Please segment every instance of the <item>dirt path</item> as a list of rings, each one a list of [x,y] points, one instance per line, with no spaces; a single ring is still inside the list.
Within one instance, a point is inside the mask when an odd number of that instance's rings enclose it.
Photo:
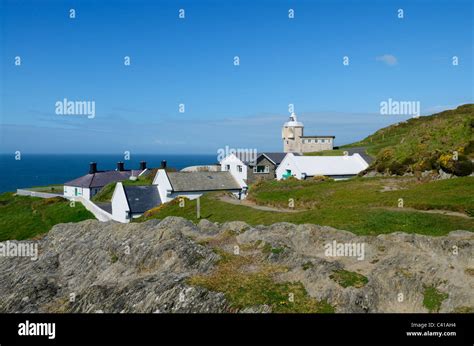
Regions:
[[[225,195],[223,195],[218,197],[218,200],[227,203],[249,207],[257,210],[268,211],[284,213],[294,213],[302,211],[300,210],[288,209],[264,206],[260,206],[249,200],[243,199],[245,200],[238,200],[229,196]]]
[[[437,209],[431,210],[422,210],[413,208],[405,207],[401,208],[393,207],[379,207],[379,209],[383,209],[393,211],[412,211],[431,214],[438,214],[442,215],[451,216],[461,217],[467,219],[472,219],[472,217],[464,213],[447,210],[441,210]]]

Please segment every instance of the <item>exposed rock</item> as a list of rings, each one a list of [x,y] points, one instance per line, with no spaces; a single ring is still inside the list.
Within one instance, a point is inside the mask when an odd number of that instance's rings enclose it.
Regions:
[[[0,257],[0,312],[153,312],[160,313],[183,312],[236,312],[222,292],[217,292],[190,285],[188,279],[197,275],[207,275],[216,270],[220,256],[211,248],[220,242],[215,241],[212,246],[198,244],[200,238],[218,239],[222,233],[228,234],[220,250],[231,252],[234,245],[240,245],[240,255],[245,256],[254,251],[262,253],[267,263],[288,269],[274,276],[276,281],[301,282],[310,296],[320,300],[325,300],[339,312],[428,312],[423,305],[424,288],[433,286],[450,296],[441,303],[440,312],[451,312],[462,307],[474,307],[474,234],[466,231],[451,232],[448,236],[436,237],[397,233],[375,236],[361,236],[329,227],[284,223],[252,227],[242,222],[213,223],[202,219],[198,225],[179,217],[168,217],[161,221],[154,220],[143,223],[122,224],[89,220],[78,223],[57,225],[43,238],[36,241],[40,252],[38,261],[23,257]],[[329,256],[327,244],[363,244],[363,251],[355,256]],[[331,276],[338,271],[358,273],[367,278],[367,283],[358,287],[351,285],[345,288]],[[259,313],[272,312],[272,307],[264,304],[244,307],[240,312]],[[259,263],[245,266],[249,272],[257,271]],[[262,251],[269,246],[273,251]]]
[[[193,275],[208,272],[219,257],[211,250],[196,243],[184,235],[185,231],[197,228],[194,224],[181,218],[169,217],[160,222],[152,221],[140,224],[121,224],[112,222],[104,223],[94,220],[89,220],[75,224],[57,224],[39,243],[40,256],[36,262],[24,257],[0,257],[0,311],[5,312],[211,312],[224,312],[229,309],[222,293],[213,292],[186,285],[186,279]]]
[[[439,169],[438,174],[438,178],[439,180],[450,179],[450,178],[455,177],[455,175],[444,172],[442,169]]]
[[[272,311],[271,307],[270,307],[267,305],[259,305],[261,306],[249,307],[244,309],[239,312],[243,313],[271,313]]]
[[[474,234],[466,231],[455,231],[444,237],[433,237],[402,233],[396,233],[374,237],[366,236],[357,236],[349,232],[313,225],[292,225],[285,222],[269,226],[266,230],[251,230],[237,237],[238,241],[244,243],[251,243],[259,240],[270,243],[274,247],[285,247],[284,252],[277,257],[268,256],[274,261],[291,269],[287,272],[280,275],[279,279],[285,281],[301,281],[310,295],[320,300],[327,299],[340,312],[428,312],[422,303],[424,287],[434,286],[443,292],[449,293],[449,298],[442,303],[440,312],[452,312],[457,306],[474,306],[473,276],[466,273],[466,268],[474,268]],[[328,257],[325,253],[325,244],[330,244],[334,241],[341,243],[364,244],[364,258],[360,260],[354,256]],[[343,287],[328,277],[332,272],[341,269],[362,274],[368,278],[368,282],[363,288]],[[304,264],[309,267],[305,271]]]

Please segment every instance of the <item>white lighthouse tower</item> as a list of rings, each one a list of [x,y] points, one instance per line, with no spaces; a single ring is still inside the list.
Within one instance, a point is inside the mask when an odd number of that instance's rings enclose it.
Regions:
[[[315,152],[327,150],[333,150],[333,147],[335,136],[324,136],[320,135],[314,136],[304,136],[304,124],[298,121],[295,113],[292,113],[288,121],[284,123],[282,130],[283,147],[285,153],[300,153]]]
[[[284,151],[285,153],[292,152],[301,153],[301,138],[303,135],[303,130],[304,126],[303,123],[297,121],[296,113],[292,113],[290,116],[288,121],[284,123],[282,130],[282,135]]]

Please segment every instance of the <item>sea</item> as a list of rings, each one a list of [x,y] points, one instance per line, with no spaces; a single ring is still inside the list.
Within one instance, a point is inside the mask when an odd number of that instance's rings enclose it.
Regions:
[[[15,154],[0,154],[0,193],[11,191],[15,191],[19,188],[23,188],[61,184],[88,173],[90,162],[97,162],[97,170],[111,170],[116,169],[117,162],[123,161],[126,169],[139,169],[139,165],[140,161],[147,161],[147,168],[155,168],[160,167],[162,159],[167,161],[167,167],[172,167],[178,170],[189,166],[217,164],[217,154],[202,155],[154,154],[131,154],[129,160],[124,160],[124,155],[100,154],[75,154],[69,155],[61,154],[22,154],[19,160],[16,159]]]

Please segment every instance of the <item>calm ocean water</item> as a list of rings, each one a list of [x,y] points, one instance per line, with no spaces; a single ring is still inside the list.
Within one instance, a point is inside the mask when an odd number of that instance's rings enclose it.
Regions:
[[[102,170],[115,169],[117,161],[124,161],[126,169],[132,168],[138,170],[140,161],[146,161],[149,168],[159,167],[162,160],[166,160],[168,167],[173,167],[179,169],[189,166],[204,164],[213,164],[217,163],[217,155],[184,155],[132,154],[130,160],[125,161],[121,155],[96,154],[54,155],[31,155],[26,154],[22,155],[21,160],[15,160],[14,154],[0,154],[0,192],[14,191],[18,188],[49,185],[50,184],[61,184],[80,176],[88,173],[89,167],[89,162],[93,161],[97,162],[97,169]]]

